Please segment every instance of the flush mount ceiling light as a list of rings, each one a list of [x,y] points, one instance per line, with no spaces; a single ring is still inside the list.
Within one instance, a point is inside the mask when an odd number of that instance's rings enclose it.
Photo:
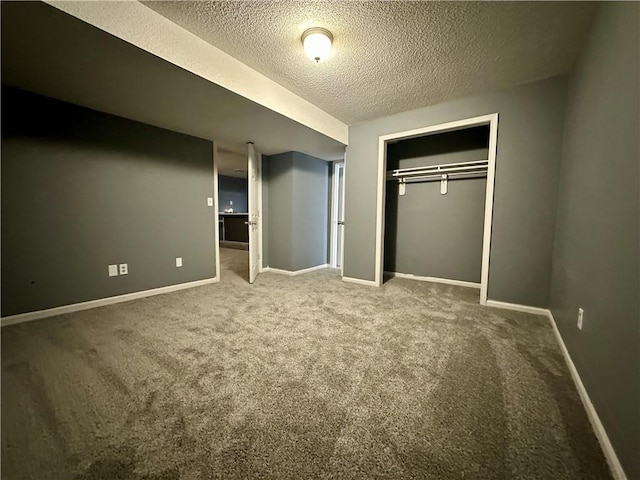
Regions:
[[[330,55],[333,38],[331,32],[326,29],[319,27],[314,27],[306,30],[302,35],[302,41],[305,52],[310,59],[315,60],[318,64],[321,60],[325,60]]]

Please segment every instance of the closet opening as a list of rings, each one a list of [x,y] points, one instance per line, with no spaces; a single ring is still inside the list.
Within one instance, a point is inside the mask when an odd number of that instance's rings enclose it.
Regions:
[[[493,114],[379,137],[378,208],[376,250],[376,284],[381,285],[386,277],[394,276],[480,288],[480,304],[486,304],[487,298],[497,132],[497,114]]]

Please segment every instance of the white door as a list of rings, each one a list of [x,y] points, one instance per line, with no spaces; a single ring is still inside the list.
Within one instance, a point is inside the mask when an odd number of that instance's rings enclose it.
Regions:
[[[336,243],[336,266],[342,268],[343,262],[343,250],[344,228],[344,163],[342,163],[337,166],[337,221],[336,230],[337,234]]]
[[[254,145],[251,141],[248,145],[248,213],[249,243],[249,282],[253,284],[259,271],[260,261],[260,251],[259,218],[260,214],[259,207],[259,195],[260,191],[259,184],[261,160],[261,155],[256,152]]]
[[[344,230],[344,162],[335,162],[333,173],[333,195],[332,228],[331,267],[342,268],[342,257]]]

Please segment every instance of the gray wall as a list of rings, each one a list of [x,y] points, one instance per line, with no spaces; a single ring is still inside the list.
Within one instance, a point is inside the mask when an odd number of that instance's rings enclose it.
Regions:
[[[202,279],[215,277],[214,218],[205,198],[213,196],[213,166],[211,142],[108,115],[3,86],[2,95],[2,315],[5,316]],[[129,263],[129,275],[108,278],[108,264]],[[183,256],[184,267],[176,268],[174,259]]]
[[[480,283],[486,182],[486,177],[470,179],[453,179],[448,182],[448,192],[444,196],[440,192],[440,181],[434,181],[406,184],[406,195],[398,196],[398,181],[387,181],[385,217],[385,271],[404,273]],[[479,160],[487,160],[488,154],[489,128],[484,126],[404,140],[387,146],[387,170]]]
[[[320,159],[302,153],[294,152],[294,179],[293,183],[294,193],[293,199],[294,217],[293,230],[295,239],[293,261],[293,270],[299,270],[328,263],[327,251],[329,191],[328,184],[330,163]]]
[[[327,240],[329,192],[328,178],[329,162],[297,152],[288,152],[277,155],[263,157],[263,216],[264,260],[263,265],[284,270],[295,271],[327,263]]]
[[[264,266],[286,270],[293,270],[293,257],[292,253],[294,244],[293,231],[293,173],[294,163],[292,151],[281,154],[263,157],[263,192],[267,197],[267,204],[263,203],[263,241],[267,240],[263,245]]]
[[[245,178],[239,178],[219,175],[218,193],[219,203],[219,211],[223,212],[228,208],[233,208],[233,211],[239,213],[248,213],[248,180]]]
[[[639,180],[640,84],[639,63],[640,53],[639,22],[640,8],[637,3],[610,3],[602,6],[595,19],[587,45],[570,79],[559,187],[558,209],[553,253],[550,304],[554,317],[576,367],[629,479],[640,479],[640,321],[639,238],[640,197]],[[580,306],[585,312],[583,331],[577,329],[577,311]]]
[[[466,98],[379,119],[350,127],[350,143],[347,154],[344,276],[374,281],[377,166],[378,136],[497,112],[500,116],[499,120],[489,284],[488,294],[490,299],[542,307],[547,307],[550,272],[549,260],[552,248],[557,188],[557,176],[561,148],[566,86],[566,77],[558,77],[498,92]]]

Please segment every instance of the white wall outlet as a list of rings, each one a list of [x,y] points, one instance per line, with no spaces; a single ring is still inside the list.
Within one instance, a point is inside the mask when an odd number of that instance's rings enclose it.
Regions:
[[[108,265],[108,273],[109,277],[118,276],[118,265],[116,264],[111,264],[113,265]]]
[[[583,308],[579,308],[578,311],[578,318],[577,325],[580,330],[582,330],[583,326],[584,312]]]
[[[233,201],[231,199],[229,202],[230,207],[231,206],[233,205]]]
[[[176,267],[182,267],[183,263],[182,262],[182,257],[176,257],[175,264],[176,262]]]
[[[127,275],[128,273],[128,264],[124,263],[123,264],[119,264],[119,274],[122,275]]]
[[[212,197],[208,197],[207,200],[207,206],[212,207],[213,205],[213,199]]]

